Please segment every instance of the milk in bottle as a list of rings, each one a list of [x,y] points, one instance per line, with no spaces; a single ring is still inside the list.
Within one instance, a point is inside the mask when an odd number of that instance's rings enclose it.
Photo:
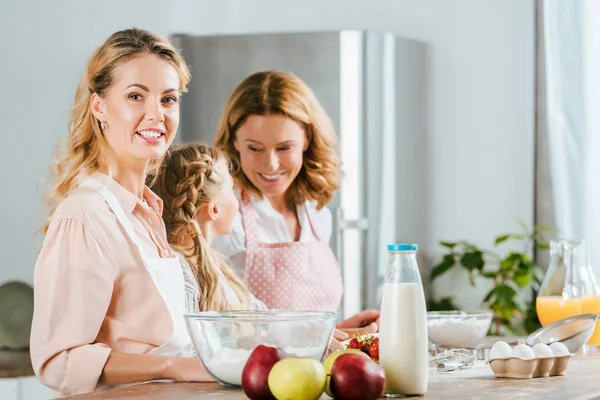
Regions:
[[[424,293],[417,262],[416,255],[418,248],[417,244],[396,244],[388,245],[389,261],[384,287],[381,307],[379,340],[380,352],[380,365],[384,368],[386,375],[385,397],[401,397],[413,395],[422,395],[426,393],[428,384],[428,340],[426,307]]]

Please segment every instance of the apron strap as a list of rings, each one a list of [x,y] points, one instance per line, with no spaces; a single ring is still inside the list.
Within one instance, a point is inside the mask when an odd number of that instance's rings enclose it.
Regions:
[[[217,274],[218,272],[220,282],[223,289],[228,302],[231,304],[236,304],[234,305],[240,304],[240,301],[233,289],[229,284],[225,276],[219,267],[218,269],[217,267]]]
[[[256,213],[252,205],[251,200],[251,196],[248,191],[242,190],[241,193],[241,201],[240,208],[242,215],[242,221],[244,228],[246,239],[246,244],[247,250],[253,249],[257,247],[258,241],[258,232],[256,220]]]
[[[132,226],[130,221],[116,197],[108,188],[96,179],[92,178],[87,178],[80,183],[79,186],[91,189],[91,190],[96,191],[103,197],[132,241],[138,249],[143,262],[146,268],[148,268],[148,263],[149,257],[140,242]]]
[[[310,208],[305,206],[304,204],[305,211],[307,214],[308,219],[313,233],[318,241],[323,241],[322,235],[320,234],[320,230],[316,222],[315,217],[312,212]]]

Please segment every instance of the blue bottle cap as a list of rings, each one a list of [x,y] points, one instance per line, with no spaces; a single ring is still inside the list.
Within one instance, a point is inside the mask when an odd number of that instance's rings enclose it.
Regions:
[[[388,252],[389,251],[417,251],[418,249],[418,245],[416,244],[389,244],[391,245],[387,245]]]

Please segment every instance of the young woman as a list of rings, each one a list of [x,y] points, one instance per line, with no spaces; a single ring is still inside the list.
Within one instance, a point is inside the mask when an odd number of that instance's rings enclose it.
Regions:
[[[261,71],[248,77],[238,85],[228,100],[216,134],[215,144],[231,159],[233,176],[237,189],[236,194],[240,201],[240,212],[235,216],[232,233],[215,238],[212,245],[227,257],[236,273],[243,278],[252,293],[270,308],[305,309],[336,311],[339,307],[343,291],[342,278],[336,258],[329,245],[332,228],[332,216],[326,206],[332,198],[341,181],[340,161],[336,153],[337,135],[330,120],[314,95],[304,82],[293,74],[273,71]],[[366,310],[340,323],[337,328],[365,327],[367,331],[377,330],[375,322],[379,316],[378,310]]]
[[[51,189],[48,196],[49,215],[44,241],[34,272],[35,306],[31,338],[31,356],[34,369],[41,381],[62,396],[94,391],[99,387],[162,379],[194,381],[211,380],[196,358],[184,358],[192,353],[191,342],[185,326],[184,280],[179,261],[170,248],[161,216],[163,202],[145,185],[146,175],[156,169],[175,136],[179,122],[179,101],[190,79],[190,73],[183,59],[167,40],[145,30],[129,29],[114,34],[93,53],[77,91],[67,139],[59,148],[51,169]]]

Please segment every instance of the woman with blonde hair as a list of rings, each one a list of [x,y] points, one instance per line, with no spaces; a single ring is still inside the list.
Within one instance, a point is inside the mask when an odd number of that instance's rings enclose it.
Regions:
[[[229,172],[229,160],[218,148],[199,143],[190,143],[174,147],[168,152],[151,189],[164,201],[163,218],[167,232],[168,241],[179,257],[186,282],[186,308],[188,312],[229,310],[236,309],[265,309],[264,305],[251,294],[245,284],[230,270],[224,257],[210,247],[211,240],[220,235],[225,235],[231,232],[233,219],[238,211],[238,202],[233,190],[233,180]]]
[[[217,131],[215,145],[227,154],[232,164],[232,172],[237,188],[236,193],[240,201],[240,211],[235,218],[232,232],[228,235],[215,238],[212,246],[228,257],[235,272],[243,278],[252,293],[270,308],[338,311],[343,291],[341,272],[329,244],[332,228],[331,212],[326,207],[339,187],[342,176],[339,158],[336,152],[337,136],[333,125],[312,91],[301,79],[290,73],[271,71],[262,71],[250,75],[239,84],[228,100]],[[338,324],[338,328],[354,328],[367,326],[367,331],[377,330],[375,322],[379,316],[379,311],[366,310]]]
[[[51,189],[48,195],[49,219],[44,229],[45,237],[34,271],[34,314],[30,345],[31,357],[36,376],[60,396],[90,392],[102,387],[161,379],[202,381],[211,379],[196,358],[189,358],[192,348],[183,317],[185,311],[184,280],[179,261],[168,244],[161,216],[162,202],[145,184],[147,174],[156,170],[176,134],[179,122],[179,101],[190,79],[190,72],[181,56],[167,40],[145,30],[127,29],[113,34],[92,55],[77,90],[67,139],[58,149],[51,170]]]

